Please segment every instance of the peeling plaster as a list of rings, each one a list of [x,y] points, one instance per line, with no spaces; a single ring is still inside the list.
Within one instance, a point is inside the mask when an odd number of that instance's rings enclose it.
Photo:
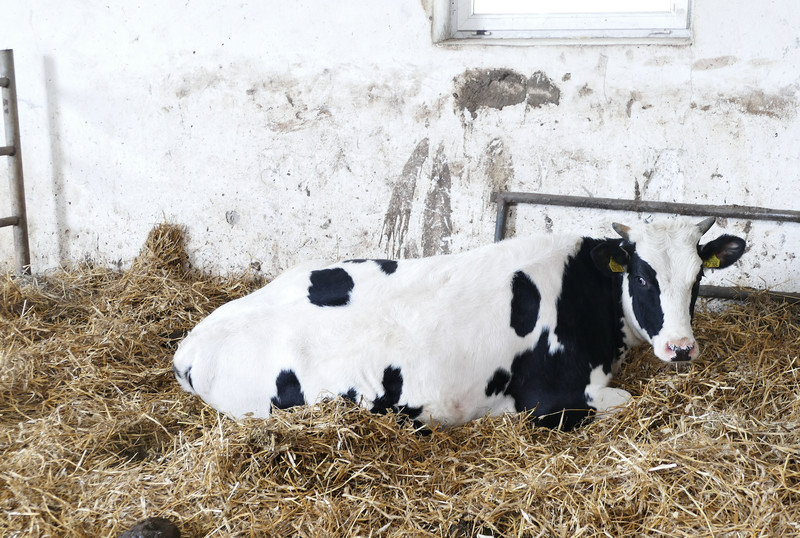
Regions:
[[[422,256],[428,256],[450,253],[449,239],[452,234],[451,183],[450,169],[442,145],[440,145],[434,157],[431,175],[431,185],[425,200],[423,224],[422,245]]]
[[[541,71],[537,71],[529,78],[522,74],[510,69],[472,69],[465,72],[454,80],[455,88],[455,103],[457,112],[468,110],[473,120],[477,118],[477,111],[481,108],[489,108],[500,109],[525,102],[532,108],[538,108],[548,104],[559,105],[561,91],[549,77]]]
[[[422,173],[424,163],[428,157],[429,147],[429,138],[424,138],[417,145],[404,166],[401,174],[394,186],[384,220],[382,233],[386,240],[386,251],[388,256],[392,258],[402,257],[405,238],[408,231],[417,183]]]

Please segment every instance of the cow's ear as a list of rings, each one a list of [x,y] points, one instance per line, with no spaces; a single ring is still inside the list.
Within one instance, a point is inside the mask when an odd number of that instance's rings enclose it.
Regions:
[[[744,253],[746,244],[745,240],[735,236],[725,234],[706,244],[698,247],[699,254],[703,262],[703,267],[721,269],[729,266],[736,262]]]
[[[592,260],[602,273],[610,276],[615,273],[624,273],[629,262],[630,256],[628,253],[621,245],[621,241],[617,240],[606,240],[595,246],[591,251]]]

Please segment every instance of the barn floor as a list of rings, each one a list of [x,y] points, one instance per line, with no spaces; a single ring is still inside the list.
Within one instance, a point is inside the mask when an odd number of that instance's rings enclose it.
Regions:
[[[391,417],[375,416],[338,402],[278,413],[268,420],[234,423],[180,390],[171,373],[171,356],[180,335],[219,305],[263,284],[252,276],[226,280],[201,275],[188,267],[181,228],[164,224],[153,230],[132,269],[121,273],[83,265],[27,281],[4,278],[0,284],[0,523],[3,536],[115,536],[145,517],[162,516],[176,522],[184,536],[638,536],[800,536],[800,308],[759,298],[717,313],[697,313],[696,332],[705,352],[695,365],[680,370],[655,363],[647,349],[637,349],[618,383],[636,396],[625,410],[569,434],[530,427],[519,415],[484,419],[457,429],[420,436]]]

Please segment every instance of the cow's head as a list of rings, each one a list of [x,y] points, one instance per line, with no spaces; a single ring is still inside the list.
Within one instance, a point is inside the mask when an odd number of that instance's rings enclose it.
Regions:
[[[622,275],[622,305],[628,327],[640,338],[651,343],[656,357],[667,362],[692,360],[698,356],[699,350],[691,325],[700,282],[704,268],[722,269],[736,262],[745,251],[745,240],[725,234],[701,246],[698,241],[715,222],[715,218],[708,218],[696,224],[682,220],[670,221],[632,227],[614,223],[613,228],[624,239],[606,241],[594,249],[592,253],[595,262],[605,273]]]

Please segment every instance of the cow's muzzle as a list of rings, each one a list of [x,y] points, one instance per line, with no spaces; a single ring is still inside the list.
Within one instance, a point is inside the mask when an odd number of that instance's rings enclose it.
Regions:
[[[686,362],[691,360],[697,356],[696,347],[694,343],[683,345],[673,344],[671,343],[666,345],[670,352],[670,362]]]

